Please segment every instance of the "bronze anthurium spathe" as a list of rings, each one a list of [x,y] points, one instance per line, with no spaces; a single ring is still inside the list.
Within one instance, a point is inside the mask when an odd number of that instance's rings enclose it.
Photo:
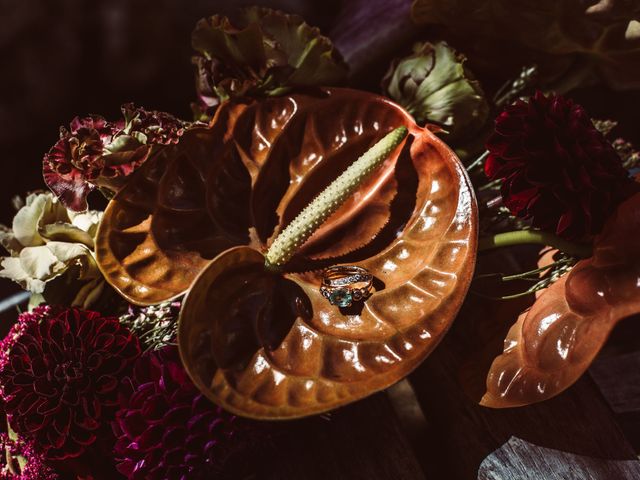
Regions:
[[[107,280],[129,300],[139,304],[157,303],[187,292],[180,317],[179,344],[183,361],[194,383],[213,401],[234,413],[253,418],[278,419],[301,417],[333,409],[390,386],[413,370],[435,347],[452,322],[466,294],[474,268],[477,243],[477,214],[474,196],[467,175],[454,153],[427,128],[418,127],[410,115],[387,99],[369,93],[345,89],[319,89],[256,101],[231,100],[222,104],[208,128],[198,126],[186,132],[178,145],[168,146],[142,167],[108,205],[96,242],[97,259]],[[279,272],[265,268],[265,253],[278,234],[335,178],[387,133],[403,125],[410,133],[388,158],[309,239]],[[365,268],[374,275],[374,292],[365,300],[343,309],[330,304],[319,292],[322,267],[351,263]]]
[[[504,340],[504,352],[493,361],[486,380],[487,390],[481,401],[482,405],[497,408],[521,406],[551,398],[571,386],[587,369],[605,343],[612,330],[618,322],[640,312],[640,263],[638,259],[640,227],[640,194],[635,194],[620,205],[617,210],[607,222],[601,234],[595,238],[593,256],[580,261],[572,269],[541,294],[531,308],[520,315]]]

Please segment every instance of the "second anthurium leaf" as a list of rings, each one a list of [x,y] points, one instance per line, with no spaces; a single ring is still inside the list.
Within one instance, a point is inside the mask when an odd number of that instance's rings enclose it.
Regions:
[[[594,256],[578,262],[575,267],[542,293],[531,308],[520,315],[504,340],[504,352],[494,360],[487,376],[486,392],[480,404],[495,408],[514,407],[538,402],[555,396],[573,384],[587,369],[606,341],[610,333],[618,322],[640,312],[640,267],[637,238],[640,231],[640,194],[636,194],[621,204],[607,222],[601,234],[594,240]]]
[[[194,107],[200,118],[208,117],[220,102],[232,97],[249,96],[270,96],[285,92],[292,87],[341,85],[346,79],[348,67],[329,39],[321,35],[319,30],[305,23],[301,17],[261,7],[253,7],[242,10],[233,20],[219,14],[199,21],[192,34],[192,46],[198,53],[193,59],[196,69],[196,87],[199,98],[198,104]]]

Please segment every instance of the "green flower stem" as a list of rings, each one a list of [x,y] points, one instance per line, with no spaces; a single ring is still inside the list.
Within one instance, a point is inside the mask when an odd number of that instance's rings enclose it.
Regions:
[[[567,254],[585,258],[592,255],[592,245],[574,243],[550,233],[536,230],[521,230],[496,234],[492,236],[479,239],[478,251],[483,251],[503,247],[526,244],[539,244],[553,247]]]
[[[324,222],[329,216],[333,214],[362,183],[382,164],[404,139],[409,131],[403,126],[390,132],[353,163],[339,176],[304,208],[286,228],[278,234],[265,255],[265,264],[267,269],[276,270],[288,262],[296,252],[305,242]]]

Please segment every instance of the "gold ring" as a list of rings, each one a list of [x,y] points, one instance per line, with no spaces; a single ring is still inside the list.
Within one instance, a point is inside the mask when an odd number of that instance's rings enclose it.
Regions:
[[[322,284],[319,290],[323,296],[328,299],[331,304],[340,307],[350,307],[354,301],[359,301],[368,297],[371,293],[373,276],[365,269],[361,267],[350,265],[339,265],[330,267],[324,270]]]

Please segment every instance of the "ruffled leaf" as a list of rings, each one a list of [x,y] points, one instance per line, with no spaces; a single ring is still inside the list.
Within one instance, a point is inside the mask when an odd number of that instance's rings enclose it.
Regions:
[[[192,46],[199,53],[193,60],[196,70],[196,87],[199,97],[198,111],[209,114],[218,103],[231,97],[252,96],[267,96],[280,94],[293,87],[340,85],[346,78],[347,66],[328,38],[321,35],[318,29],[307,25],[301,17],[261,7],[252,7],[243,10],[233,23],[228,17],[217,15],[199,20],[192,34]]]

